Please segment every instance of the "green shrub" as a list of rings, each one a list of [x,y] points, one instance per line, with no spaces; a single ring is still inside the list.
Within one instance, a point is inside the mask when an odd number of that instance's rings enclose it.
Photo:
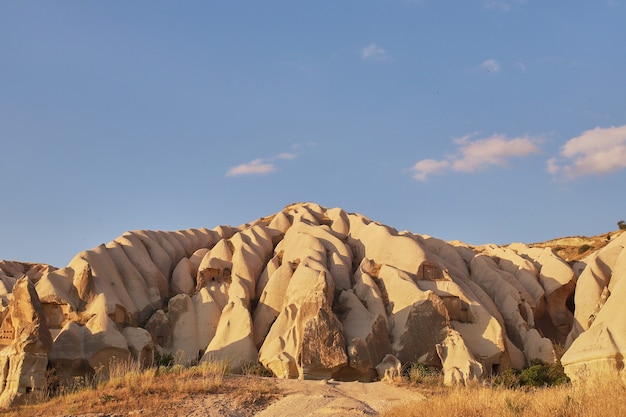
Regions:
[[[260,362],[249,362],[251,363],[244,364],[241,369],[243,375],[251,375],[265,377],[272,377],[273,373],[262,365]]]
[[[173,355],[169,354],[161,354],[157,352],[156,352],[154,356],[154,366],[159,367],[171,367],[174,363],[174,359]]]
[[[521,386],[520,377],[519,378],[520,371],[510,368],[509,368],[495,375],[491,379],[491,385],[508,389],[516,388]]]
[[[509,389],[523,387],[535,387],[554,386],[568,383],[569,379],[565,373],[563,368],[560,362],[552,364],[547,364],[539,360],[533,360],[528,368],[521,370],[507,369],[492,377],[491,382],[492,386],[496,386]]]
[[[582,244],[578,249],[578,254],[581,254],[591,249],[591,246],[587,244]]]
[[[626,222],[623,220],[621,220],[617,222],[617,224],[620,230],[626,230]]]
[[[404,377],[408,379],[412,383],[428,385],[434,386],[439,385],[443,382],[442,373],[437,369],[426,365],[421,363],[416,362],[409,365],[403,372]]]
[[[554,364],[547,364],[537,360],[531,362],[531,366],[521,371],[519,377],[521,385],[526,386],[533,386],[537,387],[546,386],[551,386],[563,384],[569,382],[569,379],[564,372],[562,365],[558,362]]]

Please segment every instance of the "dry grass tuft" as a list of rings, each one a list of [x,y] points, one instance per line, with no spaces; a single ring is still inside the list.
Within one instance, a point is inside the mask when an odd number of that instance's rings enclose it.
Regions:
[[[276,388],[271,380],[254,379],[233,381],[234,376],[226,377],[227,363],[220,361],[209,361],[188,368],[178,365],[143,369],[135,362],[113,362],[106,370],[100,369],[90,378],[81,378],[56,388],[56,395],[43,398],[41,403],[22,406],[3,412],[2,416],[40,416],[81,415],[93,413],[108,415],[136,413],[146,416],[177,415],[186,407],[192,407],[188,400],[210,401],[212,396],[228,396],[243,407],[260,407],[277,396]]]
[[[481,417],[500,416],[523,417],[551,416],[556,417],[601,417],[626,415],[626,388],[618,381],[594,381],[583,386],[561,385],[557,387],[543,388],[510,389],[484,386],[460,387],[450,388],[429,394],[426,400],[396,407],[386,413],[384,417],[440,417],[447,416]]]

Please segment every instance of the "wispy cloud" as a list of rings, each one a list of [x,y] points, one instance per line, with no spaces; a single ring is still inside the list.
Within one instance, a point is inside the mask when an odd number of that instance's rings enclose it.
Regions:
[[[621,126],[604,128],[599,127],[583,132],[580,136],[570,139],[561,149],[559,158],[552,158],[547,161],[547,171],[556,177],[568,179],[589,175],[599,175],[608,174],[626,168],[626,125]]]
[[[517,4],[522,4],[526,3],[526,0],[486,0],[483,4],[485,8],[491,9],[495,9],[500,10],[506,12],[510,11],[513,6]]]
[[[275,159],[291,160],[296,159],[298,155],[294,153],[290,153],[284,152],[286,153],[281,153],[275,156]]]
[[[491,72],[495,73],[500,71],[501,67],[499,63],[499,62],[494,59],[487,59],[481,64],[481,68],[485,69],[487,72]]]
[[[361,56],[363,60],[383,61],[387,59],[388,55],[386,50],[380,47],[376,43],[372,43],[362,48],[361,52]]]
[[[414,179],[422,182],[427,181],[429,175],[444,173],[449,170],[456,172],[476,172],[492,166],[506,166],[511,159],[526,157],[539,152],[538,140],[527,136],[512,138],[508,138],[504,135],[495,135],[485,138],[471,140],[476,134],[471,134],[453,141],[458,147],[456,154],[440,160],[428,159],[420,160],[411,169]]]
[[[278,167],[276,166],[275,161],[280,160],[293,160],[300,156],[296,153],[284,152],[275,155],[269,158],[261,158],[255,159],[249,162],[234,166],[228,169],[226,175],[228,177],[248,175],[263,175],[272,173],[277,171]]]
[[[271,173],[276,171],[277,169],[273,163],[264,162],[264,159],[256,159],[246,163],[242,164],[229,168],[225,176],[233,177],[231,176],[254,175],[262,175]]]
[[[438,174],[443,172],[449,168],[450,162],[446,160],[441,160],[425,159],[416,163],[411,169],[413,172],[413,178],[420,181],[425,182],[429,175]]]

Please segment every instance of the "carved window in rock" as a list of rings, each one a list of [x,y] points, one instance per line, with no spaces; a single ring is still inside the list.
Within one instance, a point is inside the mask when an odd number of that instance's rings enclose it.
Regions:
[[[469,304],[462,300],[457,296],[448,295],[440,297],[442,300],[447,310],[451,320],[467,323],[473,322],[473,318],[469,308]]]
[[[442,270],[439,266],[429,263],[423,263],[419,268],[417,275],[418,280],[428,280],[433,281],[446,280]]]
[[[0,345],[10,345],[14,337],[14,330],[12,326],[6,321],[5,320],[0,328]]]

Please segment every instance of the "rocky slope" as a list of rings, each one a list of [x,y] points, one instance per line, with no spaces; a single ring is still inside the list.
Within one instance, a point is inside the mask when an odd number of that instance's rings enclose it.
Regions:
[[[0,297],[2,301],[0,345],[0,406],[10,406],[45,388],[47,367],[68,379],[106,369],[112,360],[134,359],[149,365],[156,353],[173,355],[180,364],[225,358],[233,371],[258,361],[277,377],[371,381],[393,373],[402,365],[415,362],[442,368],[448,384],[478,379],[510,367],[521,368],[535,360],[555,361],[555,343],[570,347],[562,360],[572,379],[593,372],[622,372],[625,341],[623,310],[619,302],[626,269],[625,235],[615,235],[581,261],[568,263],[551,249],[515,244],[504,247],[490,245],[475,247],[395,230],[363,216],[310,203],[289,205],[281,212],[238,227],[224,226],[168,232],[142,230],[128,232],[108,243],[80,253],[64,268],[5,262],[0,264]]]

